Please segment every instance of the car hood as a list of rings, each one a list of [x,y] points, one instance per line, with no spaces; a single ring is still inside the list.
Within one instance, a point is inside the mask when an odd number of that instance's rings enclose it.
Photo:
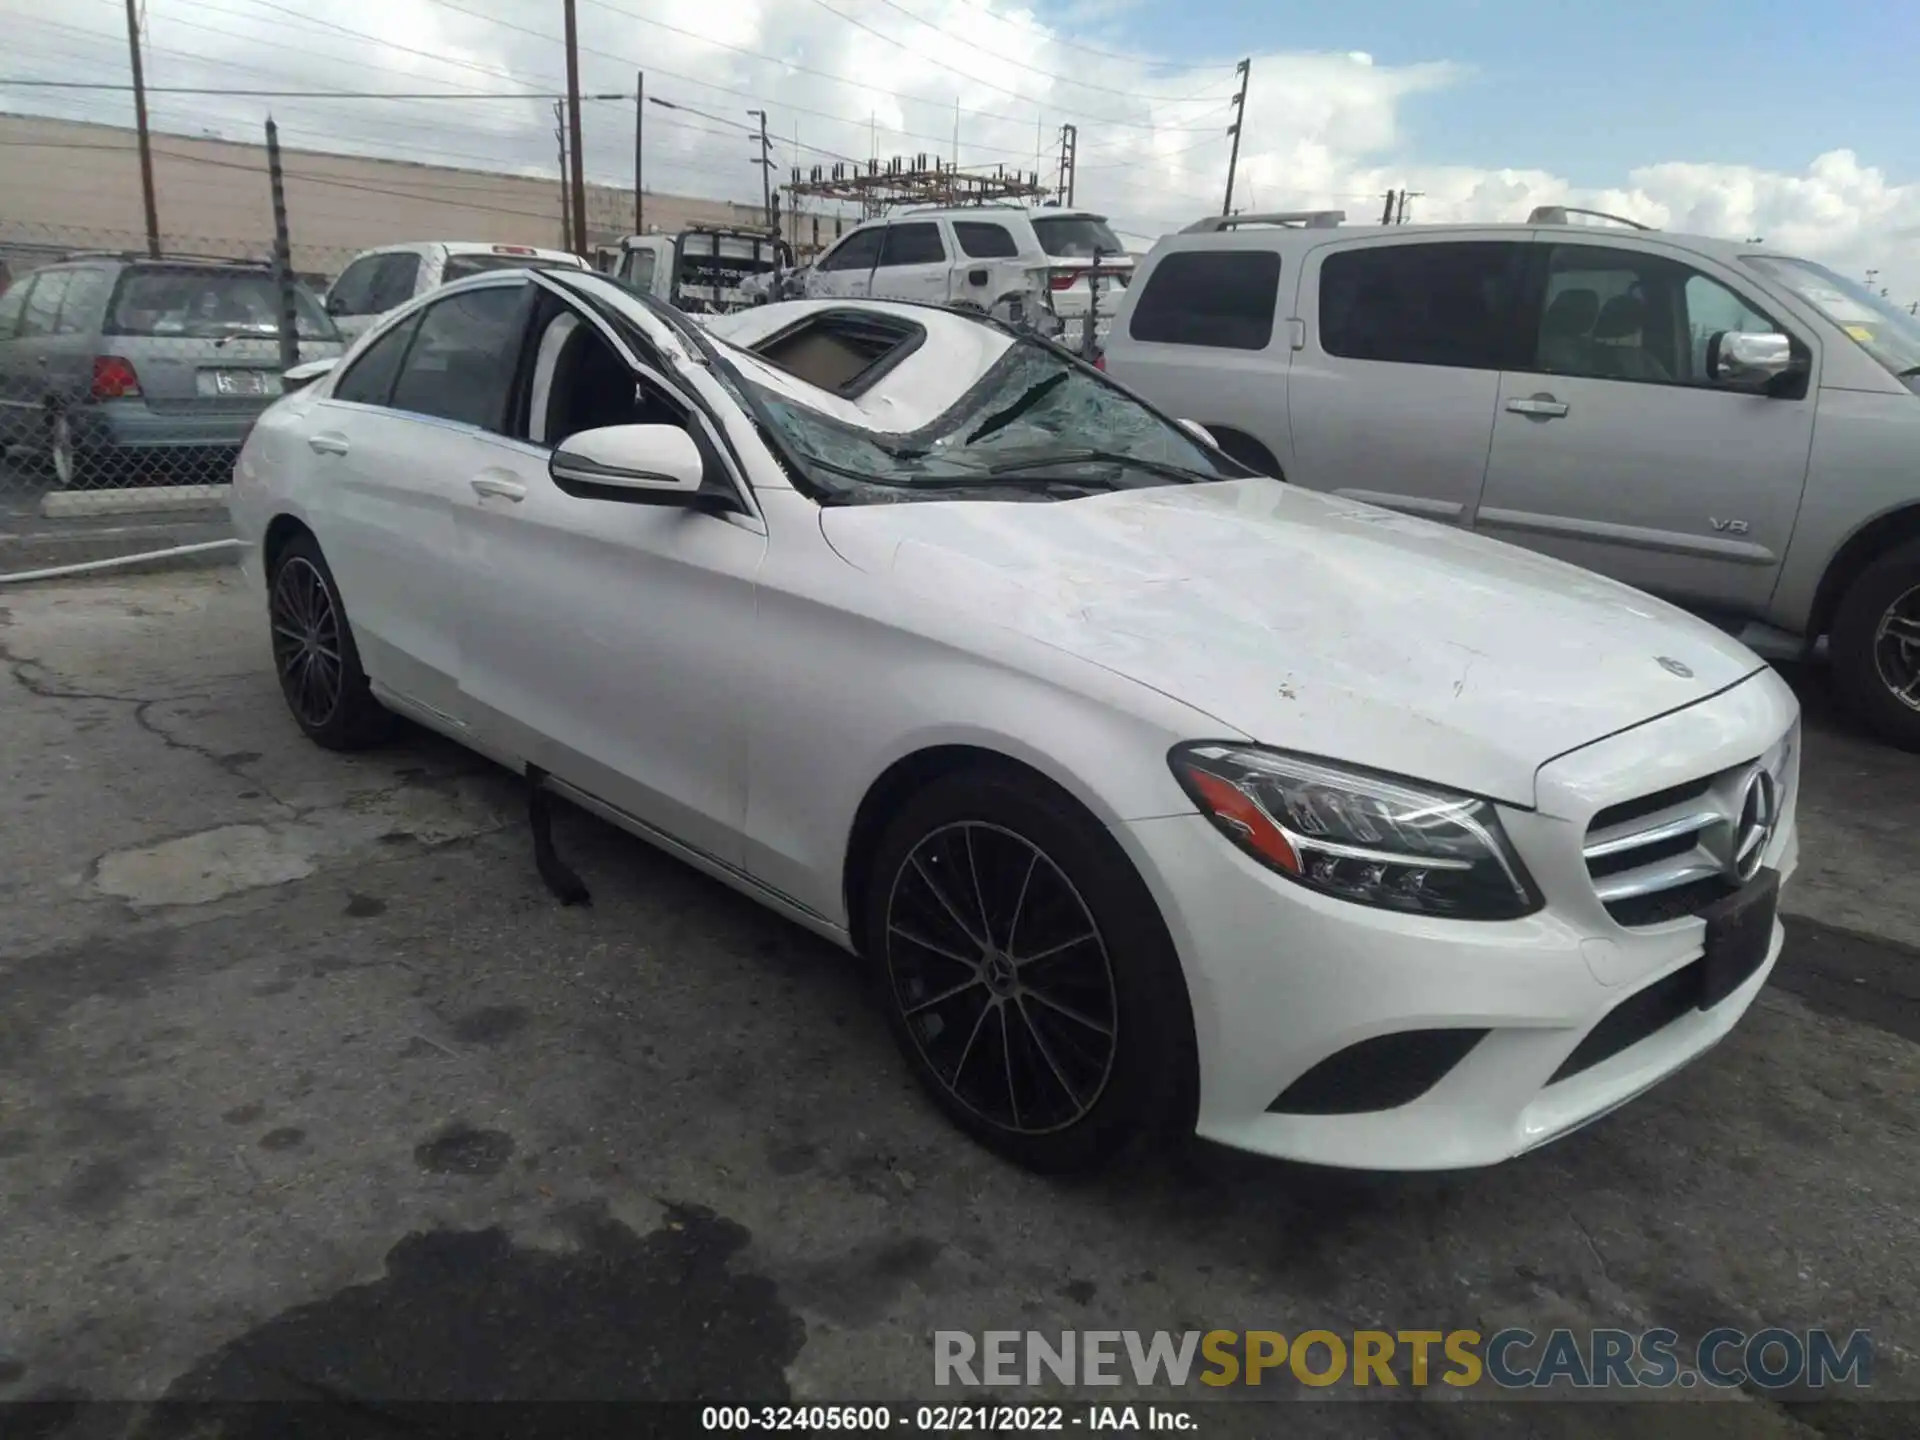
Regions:
[[[1265,479],[1125,491],[1066,502],[922,502],[825,508],[821,524],[829,544],[850,564],[1150,686],[1265,744],[1403,773],[1519,805],[1533,805],[1535,772],[1566,751],[1706,698],[1765,667],[1735,639],[1663,602],[1588,572],[1480,536]]]

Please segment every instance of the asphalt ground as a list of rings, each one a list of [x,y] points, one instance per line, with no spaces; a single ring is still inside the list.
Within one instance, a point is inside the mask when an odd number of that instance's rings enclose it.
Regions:
[[[559,908],[535,876],[518,783],[487,763],[419,731],[355,758],[313,748],[283,713],[260,616],[233,570],[0,588],[0,760],[0,1400],[752,1398],[758,1400],[958,1399],[933,1387],[933,1331],[1143,1329],[1674,1328],[1688,1344],[1714,1327],[1870,1330],[1875,1402],[1735,1388],[1705,1403],[1494,1407],[1430,1383],[1417,1404],[1212,1405],[1205,1428],[1253,1434],[1641,1436],[1659,1422],[1683,1434],[1911,1436],[1920,1415],[1919,1294],[1920,760],[1862,739],[1829,713],[1818,676],[1792,676],[1808,707],[1800,871],[1786,891],[1788,946],[1773,981],[1729,1040],[1663,1086],[1585,1131],[1491,1171],[1410,1177],[1315,1171],[1200,1145],[1088,1181],[1044,1180],[1006,1166],[953,1132],[912,1085],[848,957],[597,820],[561,806],[556,836],[595,896],[591,909]],[[97,1432],[103,1412],[55,1407],[0,1414],[45,1435]]]

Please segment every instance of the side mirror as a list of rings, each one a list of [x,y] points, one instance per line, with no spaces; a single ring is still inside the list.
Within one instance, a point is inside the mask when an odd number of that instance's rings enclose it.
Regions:
[[[323,304],[327,314],[333,317],[339,317],[346,313],[345,302],[336,294],[330,293]]]
[[[1217,450],[1220,448],[1218,442],[1211,432],[1203,425],[1196,421],[1189,419],[1181,419],[1177,422],[1196,438],[1209,447]]]
[[[1745,388],[1761,388],[1796,368],[1790,339],[1784,334],[1728,331],[1716,333],[1709,338],[1705,360],[1709,378],[1716,383]]]
[[[669,424],[637,424],[598,428],[575,433],[554,450],[549,465],[550,476],[564,489],[582,487],[620,493],[605,498],[623,498],[643,503],[690,504],[701,490],[706,466],[694,441],[685,430]]]
[[[339,357],[328,357],[301,363],[286,370],[282,375],[283,393],[292,393],[309,385],[326,375],[338,364]]]

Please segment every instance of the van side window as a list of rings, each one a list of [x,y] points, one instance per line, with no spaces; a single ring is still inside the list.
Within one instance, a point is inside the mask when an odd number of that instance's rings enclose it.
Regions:
[[[1128,334],[1135,340],[1174,345],[1259,351],[1271,342],[1281,268],[1279,254],[1263,250],[1180,251],[1163,256],[1153,267],[1131,317]]]
[[[1499,370],[1503,365],[1518,292],[1523,245],[1511,242],[1462,241],[1361,247],[1334,252],[1322,261],[1319,284],[1319,329],[1321,346],[1328,355],[1367,361]]]
[[[928,221],[891,225],[886,231],[879,263],[881,267],[942,263],[947,259],[938,226]]]

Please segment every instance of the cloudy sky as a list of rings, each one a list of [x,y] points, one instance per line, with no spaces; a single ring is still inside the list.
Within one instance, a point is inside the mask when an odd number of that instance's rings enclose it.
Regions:
[[[1062,123],[1079,127],[1078,202],[1107,210],[1121,230],[1149,237],[1220,208],[1236,59],[1251,56],[1251,81],[1236,203],[1273,209],[1333,206],[1372,220],[1387,188],[1412,188],[1411,218],[1513,220],[1545,201],[1593,205],[1667,228],[1752,237],[1821,257],[1858,276],[1872,266],[1898,301],[1920,300],[1920,113],[1912,102],[1920,9],[1838,0],[1817,8],[1775,0],[1343,0],[1335,6],[1232,0],[578,0],[584,90],[632,95],[641,68],[650,94],[678,108],[648,107],[646,161],[649,189],[757,200],[747,109],[768,110],[780,170],[878,154],[952,154],[957,127],[960,162],[1054,172]],[[551,101],[522,94],[564,89],[561,0],[196,0],[145,0],[149,85],[246,89],[432,92],[444,100],[331,100],[156,94],[155,127],[252,139],[271,108],[288,143],[477,167],[553,169]],[[132,111],[125,93],[28,88],[19,79],[126,81],[123,0],[0,0],[0,110],[124,122]],[[587,103],[585,156],[593,178],[632,183],[631,98]]]

